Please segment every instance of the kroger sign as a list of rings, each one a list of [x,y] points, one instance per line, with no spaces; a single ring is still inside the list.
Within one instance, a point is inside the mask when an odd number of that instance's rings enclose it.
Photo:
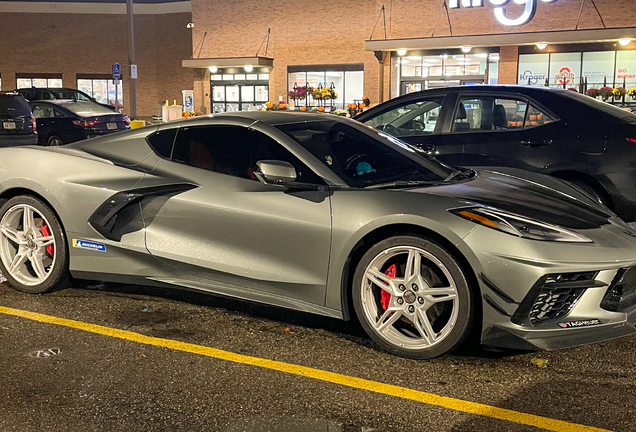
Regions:
[[[518,18],[512,18],[508,16],[505,6],[509,4],[511,0],[488,0],[491,3],[496,6],[494,9],[496,19],[502,24],[508,26],[519,26],[529,23],[533,18],[536,12],[538,2],[552,3],[558,0],[512,0],[516,4],[520,5],[525,4],[524,12]],[[479,7],[483,7],[486,0],[449,0],[449,7],[452,9],[456,9],[462,7],[468,8]]]

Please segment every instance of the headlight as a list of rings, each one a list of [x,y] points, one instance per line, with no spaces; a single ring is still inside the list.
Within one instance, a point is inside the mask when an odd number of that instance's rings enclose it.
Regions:
[[[451,212],[459,216],[484,226],[516,236],[533,240],[580,243],[593,243],[593,241],[583,236],[558,226],[537,221],[513,214],[487,208],[462,208],[451,210]]]

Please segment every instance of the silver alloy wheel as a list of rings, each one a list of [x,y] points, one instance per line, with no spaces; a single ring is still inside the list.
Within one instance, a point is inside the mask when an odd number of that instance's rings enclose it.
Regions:
[[[62,140],[58,137],[57,136],[53,136],[49,138],[47,144],[49,146],[59,146],[63,145],[63,144]]]
[[[5,213],[0,222],[0,258],[9,275],[24,286],[37,286],[47,280],[55,264],[56,256],[56,244],[50,223],[38,210],[27,204],[18,204],[11,208]],[[45,224],[48,228],[51,235],[45,236],[42,231]],[[52,254],[46,251],[52,246]]]
[[[415,350],[426,349],[438,344],[446,338],[456,324],[459,311],[459,298],[455,281],[447,267],[432,254],[420,248],[412,246],[401,246],[387,249],[376,256],[366,268],[362,282],[362,304],[366,319],[376,333],[388,343],[401,348]],[[398,262],[403,268],[402,274],[395,277],[388,276],[383,270],[388,264]],[[445,280],[440,286],[432,286],[430,274],[442,274]],[[384,309],[380,301],[381,291],[387,292],[390,296],[388,307]],[[439,314],[439,309],[446,309],[446,314]]]

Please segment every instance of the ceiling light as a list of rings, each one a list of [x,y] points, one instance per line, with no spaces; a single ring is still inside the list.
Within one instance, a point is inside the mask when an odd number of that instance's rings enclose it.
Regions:
[[[190,29],[194,28],[195,24],[193,22],[189,22],[186,27],[189,29]]]
[[[211,66],[208,68],[210,72],[214,74],[218,72],[218,68],[215,66]]]
[[[469,53],[472,49],[472,47],[470,46],[462,46],[461,49],[462,52],[465,53]]]
[[[537,48],[541,50],[545,49],[548,45],[547,42],[537,42],[536,45]]]
[[[618,40],[618,41],[621,46],[626,46],[630,44],[631,43],[631,39],[629,38],[622,38]]]
[[[246,72],[251,73],[253,70],[253,66],[251,65],[246,65],[245,64],[244,69]]]
[[[407,51],[407,49],[403,48],[399,48],[401,49],[397,49],[397,55],[401,57],[402,56],[406,55]]]

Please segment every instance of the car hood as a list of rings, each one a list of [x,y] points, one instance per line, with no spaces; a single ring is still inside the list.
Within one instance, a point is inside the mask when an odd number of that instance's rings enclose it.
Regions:
[[[609,219],[615,217],[610,210],[594,202],[578,190],[561,180],[542,175],[534,174],[519,170],[498,170],[478,169],[472,179],[451,184],[412,190],[416,192],[451,197],[464,202],[459,205],[474,205],[492,207],[536,220],[573,229],[593,229],[609,223]]]

